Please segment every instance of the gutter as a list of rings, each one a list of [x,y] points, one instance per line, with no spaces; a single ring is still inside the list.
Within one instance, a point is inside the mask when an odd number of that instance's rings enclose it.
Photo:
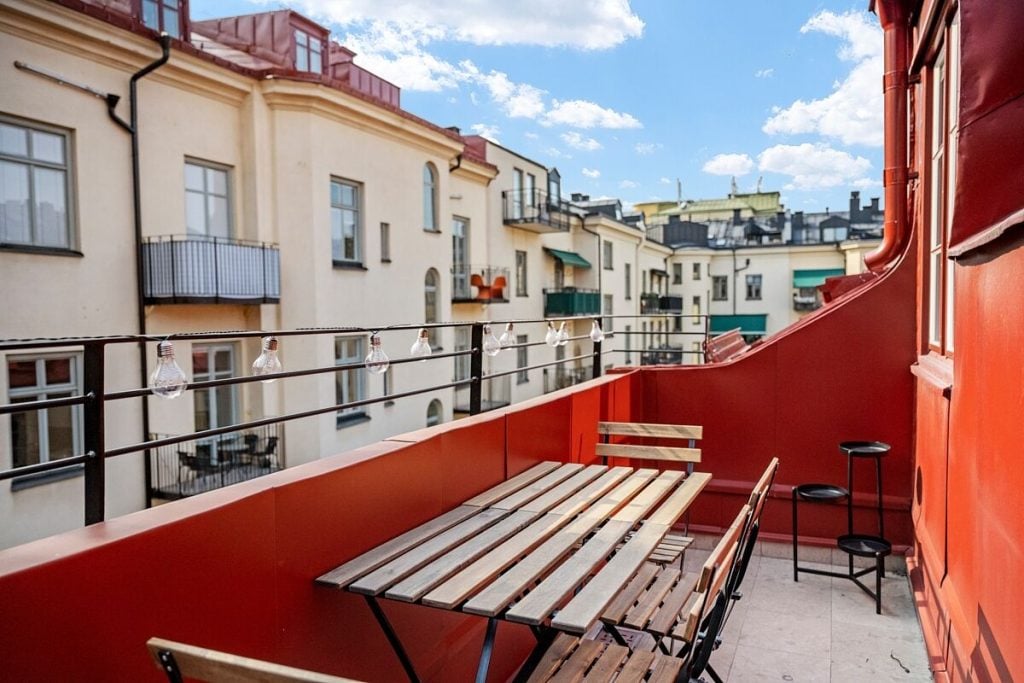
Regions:
[[[865,266],[876,274],[882,272],[904,251],[910,240],[910,228],[908,218],[907,99],[910,32],[908,11],[902,0],[878,0],[872,3],[884,30],[885,61],[883,83],[885,120],[884,141],[884,166],[883,179],[885,198],[885,215],[882,244],[875,250],[865,256]]]

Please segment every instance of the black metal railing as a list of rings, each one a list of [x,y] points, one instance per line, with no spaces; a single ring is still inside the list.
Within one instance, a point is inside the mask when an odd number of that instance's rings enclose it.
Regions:
[[[509,291],[509,269],[501,267],[472,265],[462,265],[452,267],[452,302],[504,303],[508,301]]]
[[[511,401],[511,375],[503,375],[491,378],[485,375],[482,379],[481,402],[480,408],[482,412],[510,405]],[[455,388],[453,407],[454,412],[472,413],[471,396],[470,387],[463,386]]]
[[[284,464],[282,440],[278,425],[272,424],[236,433],[221,435],[208,439],[165,446],[150,450],[150,490],[152,498],[175,499],[194,495],[262,476],[282,469]],[[166,439],[170,435],[152,434],[150,440]]]
[[[594,368],[590,365],[581,365],[583,366],[565,367],[557,366],[553,368],[546,368],[543,372],[543,392],[547,393],[572,386],[587,381],[593,377]]]
[[[503,223],[512,225],[540,227],[542,231],[558,231],[565,232],[570,231],[572,216],[569,203],[559,197],[552,197],[544,190],[535,187],[535,189],[507,190],[502,192],[503,208]]]
[[[277,303],[280,299],[280,257],[277,245],[216,237],[185,235],[148,237],[142,245],[143,279],[144,296],[147,304],[172,303]]]

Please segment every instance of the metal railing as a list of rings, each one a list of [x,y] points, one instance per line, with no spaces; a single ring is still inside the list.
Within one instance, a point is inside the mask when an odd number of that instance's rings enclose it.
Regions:
[[[148,237],[142,245],[143,279],[144,296],[147,304],[171,303],[275,303],[280,301],[280,255],[276,245],[217,237],[186,235]]]
[[[544,189],[536,189],[507,190],[502,192],[503,210],[503,220],[504,224],[542,225],[557,231],[570,231],[572,216],[569,202],[549,195]]]
[[[601,294],[599,290],[579,287],[564,287],[560,288],[547,288],[543,289],[545,315],[564,315],[568,316],[589,315],[598,315],[601,311]]]
[[[584,382],[592,378],[594,370],[592,365],[583,365],[583,366],[564,368],[559,366],[544,369],[543,374],[543,389],[544,393],[548,393]]]
[[[509,294],[509,269],[502,267],[471,265],[452,266],[452,302],[507,302]]]

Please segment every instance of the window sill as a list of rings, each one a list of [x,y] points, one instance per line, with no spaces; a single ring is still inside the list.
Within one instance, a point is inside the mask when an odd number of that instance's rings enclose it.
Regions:
[[[370,421],[371,419],[368,414],[360,412],[361,413],[352,413],[337,415],[336,420],[336,429],[340,429],[345,428]]]
[[[84,465],[79,464],[60,469],[37,473],[15,478],[11,482],[11,492],[41,486],[59,481],[83,476],[84,472]]]
[[[384,408],[385,407],[391,407],[395,405],[395,401],[393,400],[388,400],[383,403]]]
[[[333,267],[336,269],[340,269],[361,270],[365,271],[369,269],[361,262],[357,262],[333,260]]]
[[[919,356],[917,361],[910,368],[912,374],[942,393],[947,400],[951,395],[953,384],[953,363],[952,359],[932,353],[923,356]]]
[[[66,248],[7,243],[0,243],[0,251],[17,252],[31,254],[71,257],[82,257],[85,255],[80,251]]]
[[[517,379],[517,385],[529,384],[529,379]]]
[[[433,234],[441,234],[442,231],[439,229],[435,229],[423,228],[423,232]]]
[[[380,261],[381,263],[388,264],[392,263],[392,259],[388,258],[382,258]]]

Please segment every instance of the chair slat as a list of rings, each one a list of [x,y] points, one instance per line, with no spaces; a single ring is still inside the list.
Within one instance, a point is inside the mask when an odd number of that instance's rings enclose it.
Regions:
[[[226,653],[158,638],[152,638],[146,643],[159,669],[164,670],[158,655],[162,651],[171,652],[181,674],[186,678],[219,683],[233,681],[258,681],[262,683],[354,683],[353,680]]]
[[[597,456],[608,457],[618,457],[683,462],[701,462],[701,450],[697,448],[637,445],[627,444],[604,444],[598,443],[595,452]]]
[[[702,426],[647,423],[598,422],[598,435],[646,436],[659,438],[702,439]]]

